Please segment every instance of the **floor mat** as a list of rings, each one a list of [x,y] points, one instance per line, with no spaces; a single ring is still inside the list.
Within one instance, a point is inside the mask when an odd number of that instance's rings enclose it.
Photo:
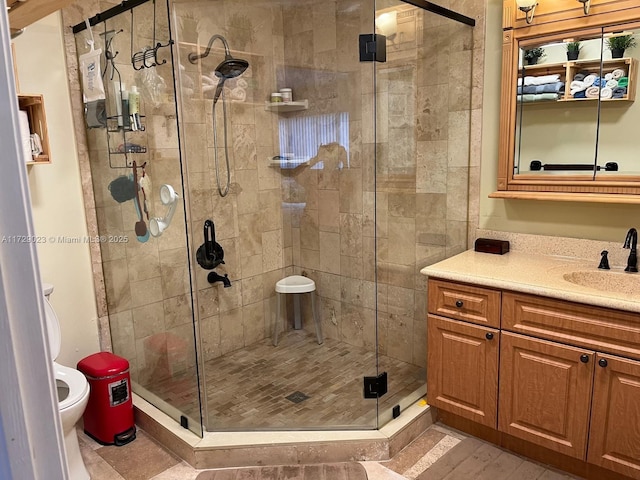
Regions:
[[[265,467],[255,467],[238,469],[210,470],[202,472],[196,477],[196,480],[367,480],[367,475],[363,466],[358,463],[353,462],[349,463],[335,463],[316,465],[303,465],[287,466]]]
[[[137,438],[130,443],[120,447],[114,446],[103,446],[94,451],[102,458],[115,470],[123,477],[129,480],[146,480],[179,463],[179,459],[159,446],[143,432],[138,429]]]

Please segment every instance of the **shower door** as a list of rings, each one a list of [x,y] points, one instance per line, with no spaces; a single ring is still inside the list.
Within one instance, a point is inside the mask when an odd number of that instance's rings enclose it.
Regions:
[[[172,14],[177,44],[176,68],[185,169],[188,186],[192,265],[195,277],[204,420],[207,430],[377,429],[377,398],[364,398],[366,376],[370,391],[377,380],[377,322],[375,149],[376,137],[374,63],[359,60],[359,35],[374,33],[375,1],[342,0],[331,2],[276,0],[231,1],[227,0],[175,1]],[[276,282],[295,274],[314,280],[322,339],[317,336],[309,294],[284,294],[281,318],[277,319]],[[215,228],[215,240],[224,250],[224,262],[211,269],[196,251],[204,242],[203,227],[208,219]],[[224,61],[248,61],[248,68],[239,75],[226,73]],[[292,88],[292,102],[272,102],[272,94],[282,88]],[[300,295],[300,319],[296,321],[294,295]],[[274,342],[273,333],[276,322],[280,337]],[[228,194],[223,194],[229,177]]]
[[[112,2],[101,2],[103,20],[93,26],[91,36],[82,22],[73,28],[79,57],[89,51],[87,40],[94,39],[96,49],[101,49],[98,67],[103,79],[106,101],[88,103],[86,116],[88,149],[98,229],[113,352],[129,361],[133,391],[187,428],[202,436],[195,339],[183,186],[176,114],[171,49],[163,46],[157,50],[157,66],[149,46],[166,45],[169,39],[167,2],[137,2],[135,8],[127,7],[130,1],[114,8]],[[136,89],[140,95],[137,117],[134,105]],[[169,185],[178,196],[171,195],[169,188],[162,185]]]

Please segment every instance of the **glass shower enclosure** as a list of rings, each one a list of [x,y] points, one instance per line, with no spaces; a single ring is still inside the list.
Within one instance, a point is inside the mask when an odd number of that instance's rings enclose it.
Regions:
[[[114,353],[129,359],[135,392],[194,432],[236,430],[375,429],[391,419],[394,407],[402,410],[426,393],[426,285],[419,268],[466,249],[471,91],[471,69],[453,65],[455,60],[471,62],[472,28],[404,1],[217,0],[157,1],[130,0],[91,20],[95,48],[102,49],[100,69],[105,88],[104,113],[87,117],[91,170],[100,235],[125,235],[129,242],[100,245]],[[360,44],[371,51],[374,32],[386,46],[386,62],[361,61]],[[312,286],[312,294],[276,293],[276,284],[293,276]],[[78,24],[74,29],[79,57],[90,50],[90,31]]]

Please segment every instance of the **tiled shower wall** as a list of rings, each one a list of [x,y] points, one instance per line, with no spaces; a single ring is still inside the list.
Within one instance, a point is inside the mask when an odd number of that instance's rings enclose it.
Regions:
[[[301,97],[313,99],[309,113],[348,112],[349,121],[348,157],[344,147],[334,143],[319,147],[316,159],[324,162],[324,170],[294,170],[290,176],[306,191],[306,210],[292,222],[293,262],[297,272],[303,272],[318,281],[324,330],[327,335],[358,346],[375,348],[376,314],[379,352],[415,365],[426,366],[426,282],[419,269],[467,249],[469,210],[470,142],[473,83],[474,47],[481,48],[482,32],[397,1],[376,2],[376,14],[397,11],[398,31],[387,43],[387,62],[376,65],[376,99],[373,94],[372,64],[358,64],[355,39],[359,33],[372,31],[370,23],[349,16],[348,2],[325,2],[310,13],[304,6],[289,8],[285,16],[285,80]],[[471,16],[482,17],[483,5],[452,1],[450,7]],[[313,79],[298,75],[300,70],[313,72]],[[378,281],[376,299],[375,264]]]
[[[219,274],[227,273],[232,282],[232,288],[223,288],[220,283],[213,286],[207,282],[207,271],[196,265],[195,270],[202,347],[205,360],[209,360],[254,343],[271,335],[272,320],[275,316],[275,283],[285,276],[285,267],[291,266],[292,253],[284,235],[281,202],[281,178],[278,170],[269,165],[268,159],[276,154],[277,136],[277,116],[265,110],[264,103],[277,84],[275,66],[282,63],[282,17],[277,2],[191,1],[174,3],[177,22],[179,96],[183,121],[184,147],[190,203],[190,214],[194,248],[203,243],[203,221],[213,219],[217,240],[225,250],[225,264],[215,269]],[[216,180],[212,108],[213,90],[207,90],[207,77],[215,80],[214,70],[223,57],[222,42],[216,41],[209,57],[193,64],[187,58],[189,53],[203,51],[213,34],[222,34],[228,41],[233,55],[248,60],[250,67],[241,77],[242,81],[230,80],[226,82],[229,157],[231,170],[231,188],[226,198],[219,195]],[[226,174],[224,142],[223,103],[221,99],[216,106],[219,166],[221,187],[226,184]],[[232,98],[232,90],[241,88],[247,96],[243,100]]]
[[[112,132],[108,149],[106,128],[89,129],[77,138],[87,139],[81,161],[89,182],[85,187],[85,196],[94,200],[98,233],[111,239],[100,244],[100,264],[94,264],[96,277],[103,276],[104,284],[98,291],[107,310],[113,351],[129,360],[132,379],[144,387],[149,381],[167,377],[186,371],[195,365],[195,346],[192,316],[186,233],[182,200],[168,229],[159,238],[138,239],[133,228],[138,218],[133,200],[118,203],[112,194],[110,185],[116,178],[132,175],[132,168],[118,168],[128,165],[124,155],[109,153],[125,142],[121,132]],[[146,146],[146,154],[130,154],[128,160],[147,165],[145,171],[152,183],[151,191],[147,193],[149,217],[164,217],[167,208],[160,203],[159,192],[161,185],[170,183],[183,198],[175,102],[169,49],[160,50],[160,57],[170,61],[152,70],[135,72],[131,64],[132,54],[153,43],[153,2],[134,9],[134,43],[131,47],[131,13],[124,13],[93,28],[97,46],[105,49],[102,32],[123,29],[113,39],[112,52],[118,52],[114,62],[128,91],[135,84],[142,93],[140,110],[146,130],[138,133],[127,132],[126,141]],[[113,6],[112,2],[77,2],[63,11],[64,25],[72,25]],[[85,31],[75,38],[67,36],[67,60],[72,67],[71,84],[75,91],[74,102],[81,98],[77,83],[76,50],[81,54],[87,50]],[[158,2],[156,29],[157,40],[166,43],[168,32],[166,6]],[[109,68],[105,83],[106,94],[112,98],[113,89]],[[155,95],[149,94],[151,84],[160,86]],[[195,373],[184,381],[197,385]],[[107,115],[116,115],[112,103],[108,107]],[[85,125],[81,112],[78,125]],[[144,172],[138,169],[138,177]]]

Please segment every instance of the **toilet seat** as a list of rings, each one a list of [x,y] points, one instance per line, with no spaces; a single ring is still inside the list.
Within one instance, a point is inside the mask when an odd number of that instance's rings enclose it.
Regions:
[[[67,385],[69,391],[67,397],[58,403],[59,410],[62,411],[84,400],[89,391],[89,385],[85,377],[82,373],[75,369],[54,363],[54,374],[56,381],[61,381]]]

